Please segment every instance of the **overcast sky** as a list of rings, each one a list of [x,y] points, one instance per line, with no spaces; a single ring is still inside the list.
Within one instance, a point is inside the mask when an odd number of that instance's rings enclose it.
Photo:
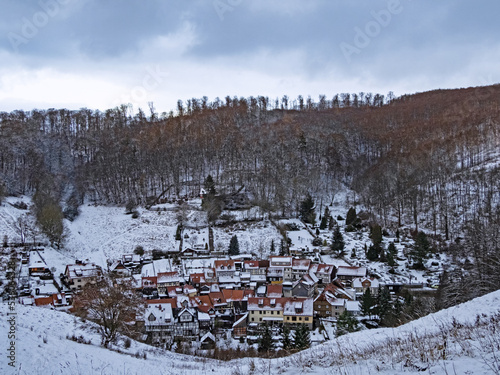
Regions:
[[[58,108],[78,109],[82,107],[104,110],[126,102],[145,109],[151,100],[159,113],[175,109],[177,100],[208,96],[209,100],[226,95],[244,97],[263,95],[274,98],[286,95],[293,99],[299,94],[317,99],[321,93],[330,98],[337,92],[393,92],[398,95],[442,88],[454,88],[486,85],[500,82],[500,2],[496,0],[471,1],[457,0],[388,0],[136,0],[3,0],[0,16],[0,111]]]

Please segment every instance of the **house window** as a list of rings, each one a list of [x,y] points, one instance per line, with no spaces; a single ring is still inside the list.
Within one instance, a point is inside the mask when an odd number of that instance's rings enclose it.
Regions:
[[[292,317],[292,321],[297,321],[297,317],[293,316],[295,317]]]
[[[309,317],[306,317],[305,320],[307,323],[309,321]]]
[[[186,313],[180,316],[180,321],[183,322],[190,322],[192,320],[192,316],[188,313]]]

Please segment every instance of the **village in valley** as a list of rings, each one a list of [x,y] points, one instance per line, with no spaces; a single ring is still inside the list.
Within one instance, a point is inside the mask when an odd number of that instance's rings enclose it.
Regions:
[[[314,205],[315,218],[310,224],[299,218],[278,218],[263,214],[253,207],[238,207],[222,212],[217,222],[209,226],[205,221],[200,199],[161,202],[145,209],[124,213],[123,208],[109,208],[109,213],[102,207],[82,206],[80,216],[73,222],[67,222],[67,249],[55,249],[45,242],[31,243],[25,232],[20,243],[13,224],[10,237],[19,241],[9,241],[6,234],[2,250],[3,265],[6,269],[8,259],[14,259],[18,300],[20,304],[74,312],[73,299],[89,284],[95,284],[108,275],[130,281],[135,291],[145,301],[145,307],[132,323],[142,332],[139,339],[151,345],[170,350],[182,348],[189,353],[217,348],[259,348],[265,331],[270,331],[273,349],[292,349],[283,341],[283,329],[292,330],[297,338],[302,329],[309,335],[303,348],[335,338],[339,333],[338,320],[353,316],[359,323],[358,329],[378,327],[381,312],[374,310],[368,314],[363,299],[368,293],[374,300],[384,292],[396,304],[406,295],[433,295],[438,284],[441,264],[439,257],[429,259],[426,272],[410,269],[412,241],[404,232],[384,235],[384,247],[392,244],[391,263],[367,260],[373,236],[367,226],[359,226],[354,230],[346,230],[345,206],[347,194],[333,205]],[[21,199],[10,197],[1,207],[3,217],[15,225],[26,212],[15,205]],[[336,245],[335,233],[341,233],[341,246]],[[102,236],[118,233],[124,234],[104,240]],[[91,250],[80,244],[94,242]],[[6,288],[2,296],[9,298]]]

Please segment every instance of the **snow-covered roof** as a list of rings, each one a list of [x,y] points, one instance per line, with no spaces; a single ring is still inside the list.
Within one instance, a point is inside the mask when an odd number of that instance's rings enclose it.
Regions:
[[[310,273],[314,273],[317,275],[327,275],[332,274],[333,270],[334,272],[335,267],[334,265],[326,264],[312,264],[309,270]]]
[[[167,259],[161,259],[159,260],[155,260],[151,263],[147,264],[142,267],[141,276],[144,277],[151,277],[158,276],[159,273],[173,272],[174,270],[172,268],[171,260]]]
[[[271,284],[267,286],[267,297],[272,298],[278,298],[282,297],[283,291],[283,286],[280,284]]]
[[[248,299],[248,303],[247,307],[248,311],[261,311],[259,310],[266,311],[264,310],[273,311],[282,311],[284,304],[287,299],[285,298],[276,298],[256,297],[252,297]]]
[[[157,283],[166,283],[179,282],[179,283],[183,281],[181,277],[179,276],[177,272],[173,271],[175,272],[166,272],[158,273],[157,278]]]
[[[269,267],[292,267],[292,259],[294,259],[290,256],[272,256],[270,257],[269,258],[269,263],[270,261]]]
[[[249,261],[244,261],[244,268],[247,270],[254,269],[258,269],[259,267],[259,261],[257,260],[247,260]]]
[[[256,294],[266,294],[266,289],[267,289],[265,285],[260,286],[258,287],[256,292],[258,293]]]
[[[250,281],[253,282],[265,282],[267,279],[266,275],[263,275],[257,274],[255,275],[251,275],[250,277]]]
[[[84,264],[66,265],[66,274],[70,279],[94,277],[100,275],[101,271],[99,267],[93,263],[88,264]]]
[[[209,314],[204,312],[202,312],[198,310],[198,320],[201,321],[210,321],[210,319],[211,319]]]
[[[302,298],[304,299],[288,298],[284,305],[283,313],[284,315],[301,316],[313,316],[313,302],[314,302],[312,298]]]
[[[145,309],[144,316],[145,325],[146,327],[154,325],[166,325],[171,324],[173,318],[172,307],[170,303],[157,303],[153,304],[148,304]]]
[[[344,276],[361,277],[365,277],[367,272],[367,271],[366,267],[359,267],[343,266],[339,266],[337,270],[337,276]]]
[[[346,310],[347,310],[351,312],[359,312],[360,310],[360,306],[359,301],[347,301],[345,302]]]
[[[233,324],[232,328],[234,328],[238,326],[240,324],[247,319],[248,315],[248,313],[247,313],[244,315]]]
[[[218,279],[219,283],[224,284],[233,283],[237,284],[240,283],[240,277],[238,276],[219,276]]]
[[[203,342],[207,340],[212,340],[213,342],[217,341],[215,339],[215,337],[212,333],[208,332],[200,339],[200,342]]]
[[[43,259],[38,251],[34,251],[30,252],[29,264],[28,269],[35,268],[48,268],[46,263],[44,259]]]
[[[293,270],[307,272],[311,264],[311,260],[309,259],[293,259],[292,264],[292,268]]]
[[[269,267],[267,271],[267,275],[270,277],[283,277],[284,273],[283,269],[281,268],[273,268]]]
[[[225,271],[234,271],[235,269],[235,261],[233,260],[216,260],[214,263],[214,267],[216,271],[216,272]]]

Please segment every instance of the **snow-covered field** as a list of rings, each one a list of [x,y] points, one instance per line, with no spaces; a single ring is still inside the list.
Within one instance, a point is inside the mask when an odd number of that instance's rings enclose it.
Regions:
[[[386,374],[419,373],[442,375],[451,374],[498,374],[500,370],[500,290],[461,305],[428,316],[399,327],[369,330],[349,334],[288,357],[270,360],[248,358],[226,362],[197,358],[160,350],[132,341],[130,348],[125,349],[122,340],[114,347],[115,351],[99,347],[100,340],[90,323],[82,324],[80,320],[63,312],[20,305],[16,306],[16,324],[15,367],[9,366],[5,346],[0,358],[0,374],[126,374],[182,374],[225,374],[230,375],[260,373],[287,374]],[[0,306],[0,334],[6,345],[9,326],[8,321],[8,305],[3,302]],[[88,343],[74,342],[77,338]]]

